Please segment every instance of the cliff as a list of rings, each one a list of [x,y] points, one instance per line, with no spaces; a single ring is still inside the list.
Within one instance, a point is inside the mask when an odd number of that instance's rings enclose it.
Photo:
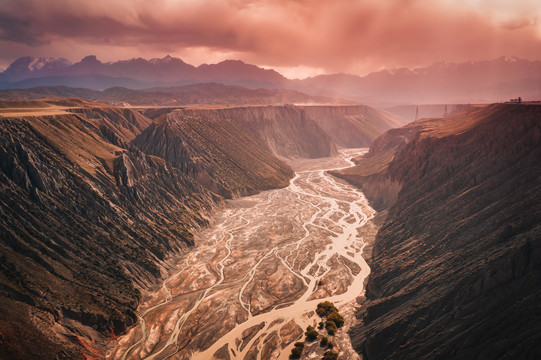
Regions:
[[[166,164],[162,159],[147,155],[132,146],[124,146],[131,136],[138,133],[144,122],[140,114],[95,109],[96,103],[91,108],[79,109],[73,113],[61,111],[54,115],[27,115],[0,118],[0,257],[0,359],[70,359],[103,357],[102,349],[108,338],[122,332],[136,321],[135,311],[140,297],[140,289],[155,283],[160,276],[167,257],[182,252],[193,243],[192,231],[207,224],[217,199],[190,177]],[[112,126],[113,119],[121,121],[122,127]],[[125,130],[131,130],[130,136],[117,136]],[[81,115],[96,116],[100,121]]]
[[[341,176],[367,189],[366,194],[382,210],[388,209],[387,218],[377,235],[371,263],[372,272],[368,282],[365,302],[359,315],[361,322],[351,333],[355,347],[367,359],[535,359],[541,352],[541,220],[541,106],[497,104],[448,117],[420,121],[387,133],[374,142],[365,158],[359,159],[357,167],[342,172]],[[386,198],[386,191],[373,191],[374,182],[382,180],[391,185],[392,199]],[[377,157],[387,158],[384,165],[369,167]]]
[[[312,158],[327,157],[337,153],[336,146],[332,140],[331,135],[324,130],[300,107],[287,105],[285,106],[264,106],[242,107],[211,109],[185,109],[179,110],[183,115],[220,122],[227,121],[244,131],[273,153],[285,157],[299,157]]]
[[[307,106],[303,107],[306,114],[314,120],[330,137],[338,146],[346,148],[354,148],[367,147],[380,135],[389,129],[399,127],[404,125],[403,121],[398,117],[382,111],[363,105],[345,105],[341,106]]]
[[[233,197],[288,185],[294,171],[274,156],[319,157],[335,154],[336,146],[331,137],[332,126],[325,130],[302,108],[293,106],[210,109],[148,109],[138,111],[71,98],[50,100],[0,102],[0,308],[0,359],[59,359],[102,358],[106,342],[136,322],[135,314],[142,291],[154,285],[164,275],[169,259],[185,252],[193,243],[193,233],[209,223],[214,210],[223,201],[220,196]],[[324,116],[343,116],[343,112],[337,109]]]

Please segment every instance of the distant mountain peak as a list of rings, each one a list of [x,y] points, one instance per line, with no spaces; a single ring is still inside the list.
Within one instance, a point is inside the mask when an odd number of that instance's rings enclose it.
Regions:
[[[64,58],[40,57],[23,56],[17,59],[2,73],[2,78],[12,81],[13,80],[18,80],[25,78],[29,75],[45,76],[54,71],[61,69],[67,68],[73,64]]]
[[[178,64],[184,64],[188,65],[182,59],[175,57],[172,56],[168,54],[162,58],[153,58],[147,61],[150,63],[154,65],[161,65],[177,63]]]

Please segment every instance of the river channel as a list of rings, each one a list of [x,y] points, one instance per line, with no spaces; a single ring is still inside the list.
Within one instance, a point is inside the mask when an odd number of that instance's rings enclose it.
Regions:
[[[350,149],[331,159],[299,161],[293,164],[296,174],[287,188],[263,192],[257,195],[229,201],[225,209],[218,214],[215,224],[197,235],[195,247],[187,253],[174,268],[160,288],[146,295],[140,307],[138,324],[124,335],[117,339],[107,355],[109,359],[288,359],[295,342],[304,340],[304,330],[309,325],[316,325],[321,320],[314,312],[318,303],[325,300],[332,301],[346,319],[346,325],[331,338],[342,358],[354,359],[358,358],[351,348],[346,329],[355,322],[354,309],[358,305],[356,299],[364,293],[364,282],[370,270],[365,260],[367,241],[375,232],[373,221],[375,212],[358,189],[326,173],[327,170],[351,166],[350,158],[361,153],[365,149]],[[306,344],[305,355],[319,356],[324,351],[316,344]]]

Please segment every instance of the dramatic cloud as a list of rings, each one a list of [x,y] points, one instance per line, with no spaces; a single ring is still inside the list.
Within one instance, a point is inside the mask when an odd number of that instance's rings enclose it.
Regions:
[[[192,63],[213,62],[229,58],[237,58],[260,65],[278,67],[290,75],[308,73],[312,71],[365,73],[383,68],[423,66],[438,61],[459,61],[489,59],[504,55],[541,59],[541,30],[540,11],[535,1],[471,0],[386,0],[281,0],[104,0],[84,1],[62,0],[49,1],[33,0],[1,0],[0,8],[0,61],[7,63],[22,55],[61,56],[76,60],[92,52],[105,61],[135,56],[154,57],[170,53]]]

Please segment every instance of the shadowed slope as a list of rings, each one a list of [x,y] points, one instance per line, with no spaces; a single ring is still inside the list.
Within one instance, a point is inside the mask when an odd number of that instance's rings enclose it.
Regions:
[[[21,359],[76,359],[85,356],[100,358],[107,338],[121,332],[136,321],[135,311],[140,297],[138,287],[147,287],[159,278],[166,256],[181,252],[192,243],[192,231],[207,223],[207,217],[214,206],[214,200],[208,192],[178,169],[168,167],[161,159],[146,155],[131,146],[122,147],[129,138],[115,135],[132,126],[132,135],[137,133],[143,119],[137,114],[110,113],[104,108],[99,121],[73,114],[0,118],[0,305],[0,331],[2,338],[0,358]]]
[[[360,159],[356,169],[342,171],[342,176],[366,189],[367,196],[382,209],[389,208],[387,220],[378,233],[373,253],[372,269],[367,288],[367,301],[361,314],[362,322],[352,333],[354,343],[367,359],[486,359],[509,358],[533,359],[540,354],[541,314],[541,162],[541,106],[517,105],[494,105],[448,118],[421,121],[387,133],[376,141],[365,159]],[[376,180],[392,183],[400,190],[391,201],[381,201],[386,192],[371,191]],[[359,172],[363,165],[390,152],[387,165],[364,173]]]

